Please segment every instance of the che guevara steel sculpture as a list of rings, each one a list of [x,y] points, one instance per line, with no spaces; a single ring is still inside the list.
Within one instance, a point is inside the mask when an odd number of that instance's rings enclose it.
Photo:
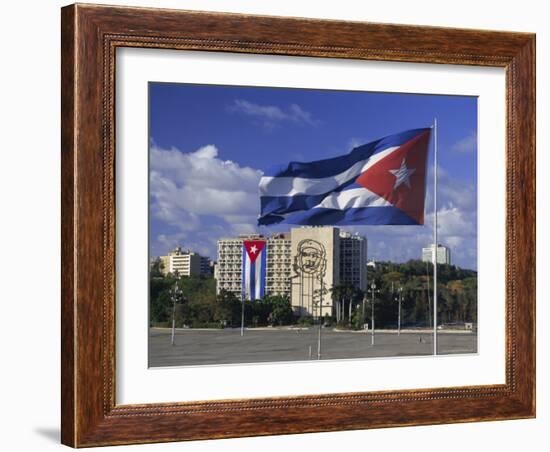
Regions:
[[[313,315],[317,314],[318,322],[317,355],[317,359],[321,360],[321,335],[323,314],[322,310],[324,291],[324,279],[327,265],[326,252],[325,248],[322,243],[311,239],[306,239],[299,242],[293,266],[295,274],[294,278],[298,279],[298,283],[300,287],[300,316],[304,315],[304,288],[307,288],[308,301],[307,305]],[[315,289],[315,282],[321,289]],[[315,296],[317,293],[317,301]]]
[[[316,307],[318,316],[322,317],[322,299],[324,292],[324,280],[327,262],[325,247],[320,242],[310,239],[305,239],[299,242],[294,260],[293,267],[300,291],[300,317],[304,314],[305,305],[312,310]],[[315,289],[316,281],[321,290]],[[319,295],[316,300],[315,294]]]

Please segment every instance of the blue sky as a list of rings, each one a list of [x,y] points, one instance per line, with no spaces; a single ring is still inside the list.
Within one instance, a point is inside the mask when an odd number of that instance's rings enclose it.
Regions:
[[[453,264],[476,269],[477,229],[477,101],[475,97],[249,87],[149,83],[150,121],[150,255],[162,255],[177,244],[215,258],[216,242],[220,237],[255,231],[267,233],[289,227],[256,227],[259,204],[257,185],[263,171],[273,165],[285,164],[291,161],[312,161],[348,153],[353,147],[403,130],[430,126],[436,116],[438,120],[439,241],[451,248]],[[344,228],[367,236],[369,242],[368,259],[402,261],[420,257],[421,248],[430,243],[432,231],[432,174],[430,170],[427,189],[426,220],[425,226],[370,226]],[[433,168],[433,153],[430,152],[429,168]]]

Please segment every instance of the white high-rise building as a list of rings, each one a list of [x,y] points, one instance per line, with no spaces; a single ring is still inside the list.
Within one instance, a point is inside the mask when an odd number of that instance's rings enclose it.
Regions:
[[[265,287],[266,295],[280,295],[288,297],[290,300],[291,292],[291,240],[289,232],[288,233],[275,234],[267,240],[267,251],[266,278]]]
[[[223,238],[218,241],[218,260],[215,267],[216,288],[218,293],[222,290],[229,291],[240,299],[242,290],[242,263],[243,241],[248,240],[266,239],[262,236],[255,234],[241,235],[236,238]],[[289,233],[280,233],[267,238],[267,256],[265,290],[266,295],[281,295],[290,297],[291,277],[291,242]]]
[[[218,260],[215,268],[216,288],[217,294],[224,290],[232,293],[240,299],[242,291],[242,256],[243,240],[260,238],[256,235],[250,236],[244,236],[242,235],[236,238],[223,238],[218,241]]]
[[[446,264],[451,265],[451,253],[449,248],[438,243],[437,250],[437,264]],[[422,261],[427,262],[433,263],[433,254],[434,246],[432,243],[431,245],[422,249]]]
[[[210,259],[189,250],[184,250],[180,247],[177,247],[166,256],[160,256],[160,259],[163,265],[163,273],[168,274],[168,273],[175,274],[176,272],[180,276],[195,276],[206,275],[210,270],[209,266]]]

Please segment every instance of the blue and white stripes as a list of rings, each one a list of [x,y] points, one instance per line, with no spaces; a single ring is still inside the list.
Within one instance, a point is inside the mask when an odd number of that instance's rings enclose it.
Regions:
[[[413,129],[383,138],[355,148],[348,154],[334,158],[310,162],[294,162],[267,171],[261,179],[259,184],[261,212],[258,224],[263,225],[281,223],[310,225],[388,224],[416,224],[413,220],[382,197],[370,191],[363,186],[356,183],[356,179],[369,168],[427,129]]]
[[[263,299],[265,294],[265,287],[266,265],[267,261],[266,257],[267,249],[265,245],[266,241],[253,240],[255,241],[244,241],[242,251],[242,295],[244,300],[254,300]]]

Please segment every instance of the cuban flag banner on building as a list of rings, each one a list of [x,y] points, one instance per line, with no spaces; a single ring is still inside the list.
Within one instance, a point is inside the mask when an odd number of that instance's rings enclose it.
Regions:
[[[265,173],[259,183],[261,209],[258,225],[267,225],[280,223],[306,225],[424,225],[424,208],[427,159],[431,128],[423,128],[404,131],[354,148],[349,154],[328,159],[310,162],[293,162]]]
[[[251,300],[262,299],[265,293],[266,254],[267,253],[266,240],[243,240],[242,273],[242,289],[243,299]]]

